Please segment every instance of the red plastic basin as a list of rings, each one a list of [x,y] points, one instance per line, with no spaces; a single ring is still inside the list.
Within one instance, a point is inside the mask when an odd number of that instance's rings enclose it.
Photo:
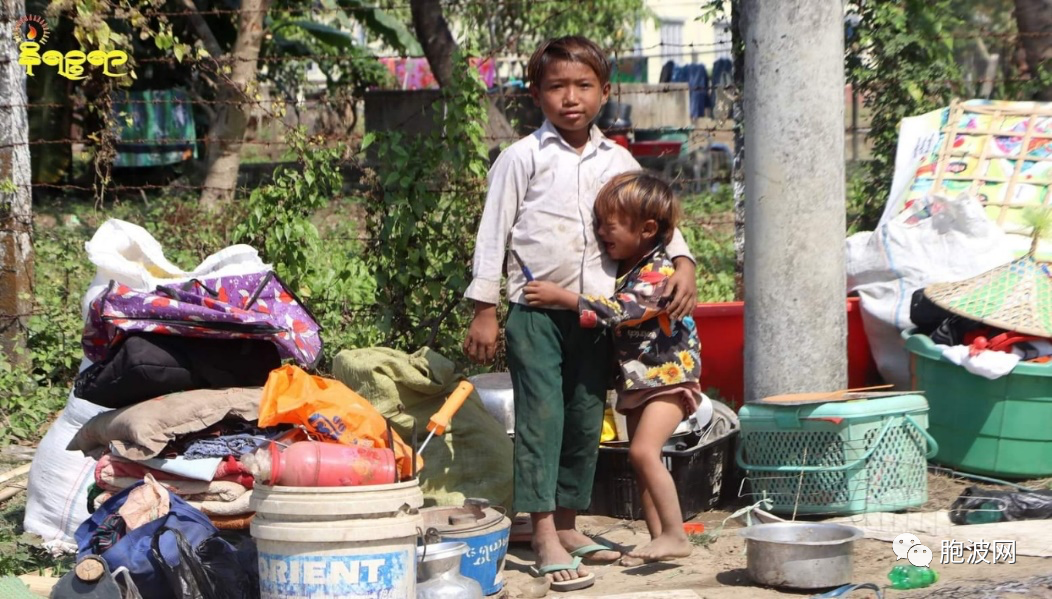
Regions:
[[[629,151],[635,157],[651,157],[678,156],[681,151],[683,142],[679,141],[655,141],[638,141],[629,144]]]
[[[698,304],[693,314],[701,344],[701,360],[702,364],[701,383],[702,389],[716,388],[721,398],[736,409],[744,402],[744,367],[743,360],[744,338],[744,302],[726,302],[720,303]],[[847,331],[848,385],[853,388],[865,386],[879,378],[862,324],[861,313],[857,297],[846,299],[848,333]]]

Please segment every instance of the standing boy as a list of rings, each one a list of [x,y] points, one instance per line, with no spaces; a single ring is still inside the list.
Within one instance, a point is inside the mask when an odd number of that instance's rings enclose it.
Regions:
[[[603,253],[596,239],[593,207],[598,190],[614,176],[640,168],[629,152],[606,138],[592,123],[610,94],[610,66],[600,48],[585,38],[573,36],[546,41],[533,54],[527,68],[531,95],[547,118],[541,128],[503,151],[490,170],[488,195],[476,242],[472,281],[465,295],[475,301],[475,316],[463,345],[467,356],[486,363],[494,357],[499,326],[496,317],[503,269],[507,266],[510,309],[505,327],[507,356],[515,395],[515,511],[531,513],[537,574],[551,576],[553,590],[570,591],[592,585],[595,576],[579,566],[583,559],[610,563],[621,555],[594,542],[575,529],[576,512],[589,507],[606,395],[614,377],[611,339],[600,330],[579,328],[577,313],[557,306],[529,307],[522,291],[529,275],[585,295],[612,296],[618,263]],[[668,285],[669,311],[674,319],[688,315],[696,302],[695,266],[678,230],[668,248],[677,268]]]

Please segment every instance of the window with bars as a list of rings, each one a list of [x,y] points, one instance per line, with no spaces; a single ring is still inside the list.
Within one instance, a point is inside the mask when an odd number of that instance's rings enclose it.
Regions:
[[[661,20],[659,31],[663,57],[668,58],[674,58],[683,53],[683,38],[684,22],[680,20]]]

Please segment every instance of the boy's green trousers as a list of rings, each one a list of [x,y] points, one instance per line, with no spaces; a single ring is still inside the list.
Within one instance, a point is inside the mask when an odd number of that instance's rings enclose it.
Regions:
[[[514,390],[515,415],[514,466],[514,509],[519,512],[551,512],[557,507],[582,510],[589,508],[605,407],[606,392],[612,381],[612,343],[605,329],[582,329],[576,311],[541,309],[512,303],[505,328],[508,362]]]

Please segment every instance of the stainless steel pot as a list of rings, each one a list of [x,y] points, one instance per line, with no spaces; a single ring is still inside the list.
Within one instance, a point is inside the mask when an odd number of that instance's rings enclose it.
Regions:
[[[854,542],[864,535],[859,529],[838,524],[785,522],[750,526],[741,530],[739,534],[746,539],[747,559],[747,571],[753,581],[763,585],[801,589],[813,589],[847,585],[852,579],[852,555]]]
[[[509,372],[498,372],[477,375],[469,378],[487,411],[500,423],[504,426],[508,435],[513,437],[515,424],[514,396]]]
[[[416,599],[483,599],[484,595],[478,582],[460,574],[461,557],[469,550],[468,544],[461,542],[441,542],[417,547],[417,586]]]

